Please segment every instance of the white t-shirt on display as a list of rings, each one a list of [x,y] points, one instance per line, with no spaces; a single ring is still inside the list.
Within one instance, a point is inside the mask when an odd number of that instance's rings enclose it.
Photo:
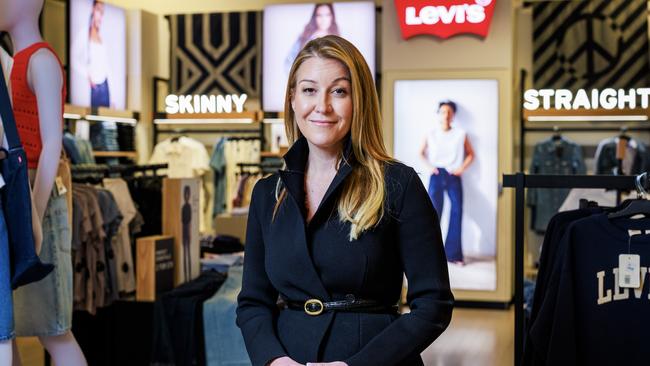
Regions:
[[[458,127],[453,127],[444,132],[441,127],[436,127],[429,132],[427,136],[427,157],[430,164],[437,168],[444,168],[450,173],[458,169],[462,166],[465,157],[464,155],[465,151],[464,147],[466,136],[466,132]]]
[[[91,80],[93,84],[101,84],[107,80],[108,74],[108,56],[105,45],[95,42],[89,41],[89,60],[88,64],[90,76]]]

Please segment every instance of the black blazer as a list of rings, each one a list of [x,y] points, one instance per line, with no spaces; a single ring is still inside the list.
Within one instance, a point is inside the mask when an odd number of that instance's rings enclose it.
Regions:
[[[442,333],[451,320],[453,298],[449,284],[447,264],[437,216],[425,189],[414,170],[401,163],[387,164],[385,171],[387,194],[385,215],[377,227],[361,234],[357,240],[349,241],[350,224],[339,220],[336,204],[343,183],[354,168],[354,161],[342,164],[311,221],[306,225],[305,214],[304,169],[308,153],[307,141],[301,137],[285,156],[287,169],[259,181],[253,191],[248,221],[242,289],[238,298],[237,323],[241,330],[253,365],[265,365],[274,358],[286,355],[301,363],[343,361],[350,365],[423,365],[419,354]],[[303,311],[286,309],[279,311],[276,305],[279,296],[294,301],[303,301],[312,298],[328,301],[344,299],[346,294],[353,294],[356,298],[371,299],[387,304],[396,304],[400,297],[404,272],[408,280],[408,300],[411,312],[402,316],[372,313],[326,312],[318,316],[310,316]],[[272,222],[276,184],[279,178],[289,193]],[[350,159],[351,143],[348,137],[344,154]]]

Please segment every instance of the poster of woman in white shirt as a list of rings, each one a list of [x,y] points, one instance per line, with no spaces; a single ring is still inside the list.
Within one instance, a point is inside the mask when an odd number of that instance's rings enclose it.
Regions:
[[[397,159],[415,168],[419,175],[439,216],[449,268],[452,289],[496,291],[496,249],[498,174],[498,85],[496,80],[397,80],[395,84],[394,154]]]
[[[124,10],[97,0],[71,0],[69,9],[70,13],[70,37],[71,41],[70,58],[70,92],[72,104],[81,106],[100,107],[106,107],[116,109],[126,109],[126,23]]]

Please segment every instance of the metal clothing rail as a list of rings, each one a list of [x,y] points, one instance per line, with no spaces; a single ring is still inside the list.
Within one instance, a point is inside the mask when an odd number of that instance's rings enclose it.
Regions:
[[[159,169],[164,169],[168,168],[168,164],[164,163],[164,164],[133,165],[71,165],[71,172],[73,175],[77,174],[98,173],[102,173],[107,176],[111,174],[131,174],[137,172],[145,172],[152,171],[155,175]]]
[[[246,168],[258,168],[263,172],[274,172],[282,168],[284,164],[280,163],[274,163],[237,163],[238,168],[239,166],[240,173],[244,173]]]
[[[520,366],[522,362],[524,343],[524,300],[523,296],[524,264],[524,238],[525,188],[588,188],[599,189],[632,190],[636,188],[635,181],[637,176],[581,175],[527,175],[523,173],[503,174],[503,187],[515,189],[515,292],[513,301],[515,308],[515,343],[514,354],[515,366]]]
[[[551,127],[524,127],[524,132],[592,132],[620,132],[623,128],[625,131],[646,132],[650,132],[650,126],[634,126],[630,127],[626,126],[625,127],[605,126],[587,126],[583,127],[561,127],[557,128]]]

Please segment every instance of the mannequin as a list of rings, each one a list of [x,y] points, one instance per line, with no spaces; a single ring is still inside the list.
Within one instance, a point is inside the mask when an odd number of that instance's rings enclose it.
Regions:
[[[55,237],[51,233],[47,239],[44,234],[46,223],[53,222],[51,206],[56,202],[58,211],[62,211],[67,218],[67,209],[59,203],[62,197],[65,202],[65,196],[55,197],[52,192],[57,173],[62,144],[62,124],[64,80],[61,64],[55,53],[44,44],[40,33],[38,19],[43,6],[43,0],[0,0],[0,30],[6,31],[10,34],[14,48],[14,66],[12,72],[12,81],[14,113],[18,102],[15,93],[21,88],[30,97],[35,97],[35,106],[25,106],[33,113],[37,112],[40,141],[30,141],[18,127],[24,145],[35,144],[43,145],[40,154],[32,154],[26,149],[31,179],[33,183],[32,197],[34,210],[35,231],[39,242],[42,237],[43,247],[40,254],[54,252],[57,269],[42,281],[22,287],[14,292],[14,306],[17,334],[28,336],[39,336],[39,340],[51,356],[56,365],[86,365],[86,361],[80,348],[70,330],[72,309],[72,294],[64,294],[48,289],[62,283],[64,288],[71,287],[72,275],[61,271],[61,267],[65,268],[66,261],[71,263],[71,259],[61,255],[57,248],[65,245],[64,241],[69,241],[69,227],[59,230],[62,235]],[[24,78],[15,77],[19,72],[19,61],[29,50],[34,50],[27,60]],[[48,319],[50,311],[57,314],[51,316],[66,318],[63,329],[50,330],[47,327],[54,323],[61,323],[59,319]],[[20,365],[15,342],[13,364]],[[20,334],[21,323],[29,323],[29,329]],[[53,284],[48,284],[48,280],[52,281],[54,276],[58,276]],[[16,112],[17,124],[22,117]],[[42,304],[46,305],[42,310],[37,307]]]

